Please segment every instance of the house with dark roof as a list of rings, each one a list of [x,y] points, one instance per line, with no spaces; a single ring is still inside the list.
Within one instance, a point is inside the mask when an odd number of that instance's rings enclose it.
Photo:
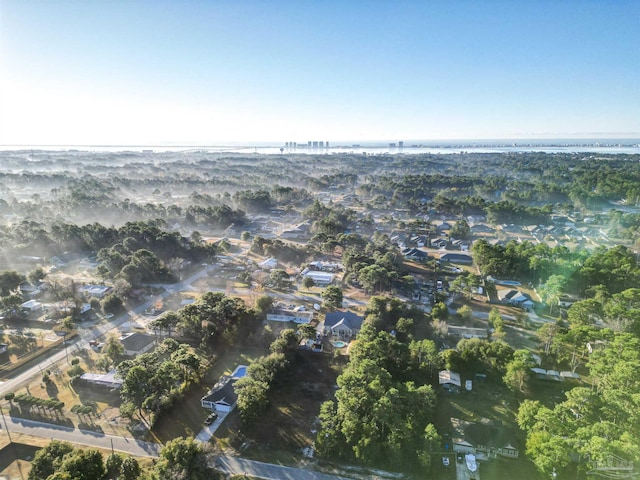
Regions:
[[[473,261],[472,257],[469,255],[454,253],[447,253],[440,256],[440,262],[446,262],[471,265]]]
[[[224,375],[205,396],[201,398],[201,407],[214,411],[229,412],[235,408],[237,401],[237,394],[234,387],[236,381],[247,375],[247,366],[239,364],[231,375]]]
[[[124,354],[128,356],[136,356],[145,353],[153,348],[155,341],[155,337],[140,333],[129,333],[120,337],[120,340],[124,348]]]
[[[435,238],[430,241],[431,245],[432,248],[436,248],[443,249],[447,247],[449,243],[447,239],[439,238]]]
[[[471,225],[470,230],[472,234],[487,233],[494,233],[495,231],[496,230],[487,225],[482,223]]]
[[[348,339],[356,337],[362,327],[363,320],[365,318],[351,312],[347,312],[337,311],[326,314],[322,327],[324,334],[330,334],[334,337],[342,339]]]
[[[420,262],[424,261],[428,258],[428,254],[425,252],[416,248],[408,248],[401,251],[403,256],[408,259]]]

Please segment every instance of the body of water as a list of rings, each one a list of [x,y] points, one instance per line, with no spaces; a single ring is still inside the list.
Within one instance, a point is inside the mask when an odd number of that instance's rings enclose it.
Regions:
[[[490,141],[482,142],[462,141],[411,143],[406,142],[403,148],[381,143],[344,144],[321,148],[308,147],[305,143],[293,148],[287,148],[283,145],[272,144],[258,145],[34,145],[14,145],[0,146],[0,151],[27,151],[86,152],[127,152],[150,153],[204,151],[214,153],[261,154],[350,154],[384,155],[393,154],[422,154],[499,153],[538,152],[551,153],[640,154],[640,139],[569,140],[511,141]]]

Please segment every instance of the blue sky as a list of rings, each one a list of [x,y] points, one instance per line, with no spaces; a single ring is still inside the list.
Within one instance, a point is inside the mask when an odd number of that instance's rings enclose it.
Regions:
[[[583,137],[640,137],[640,1],[541,0],[537,1],[272,1],[191,1],[0,0],[0,144],[210,144],[236,142],[331,140],[411,140]]]

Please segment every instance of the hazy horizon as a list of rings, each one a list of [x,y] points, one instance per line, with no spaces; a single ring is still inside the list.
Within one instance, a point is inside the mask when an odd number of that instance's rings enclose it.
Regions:
[[[538,137],[500,138],[413,139],[394,139],[390,138],[361,140],[356,139],[330,140],[320,140],[316,138],[312,140],[301,139],[297,144],[299,148],[305,148],[308,141],[318,141],[329,142],[330,147],[346,147],[353,146],[356,141],[359,145],[371,147],[387,147],[392,142],[396,147],[401,140],[406,148],[412,145],[429,146],[452,145],[476,145],[480,146],[513,144],[534,145],[591,145],[599,143],[610,145],[635,145],[640,144],[640,137],[608,137],[604,136],[590,137],[550,137],[542,138]],[[0,147],[12,147],[16,146],[35,147],[64,147],[68,146],[87,147],[146,147],[150,146],[169,147],[198,147],[247,147],[262,146],[277,147],[284,146],[286,142],[295,142],[295,140],[285,140],[253,141],[249,140],[245,142],[234,141],[220,142],[192,142],[136,143],[68,144],[0,144]]]

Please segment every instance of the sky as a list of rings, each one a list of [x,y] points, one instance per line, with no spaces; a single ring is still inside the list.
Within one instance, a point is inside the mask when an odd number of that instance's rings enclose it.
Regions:
[[[320,140],[337,144],[343,141],[556,138],[640,138],[640,0],[435,1],[263,0],[176,1],[147,0],[0,0],[0,145],[208,145]]]

